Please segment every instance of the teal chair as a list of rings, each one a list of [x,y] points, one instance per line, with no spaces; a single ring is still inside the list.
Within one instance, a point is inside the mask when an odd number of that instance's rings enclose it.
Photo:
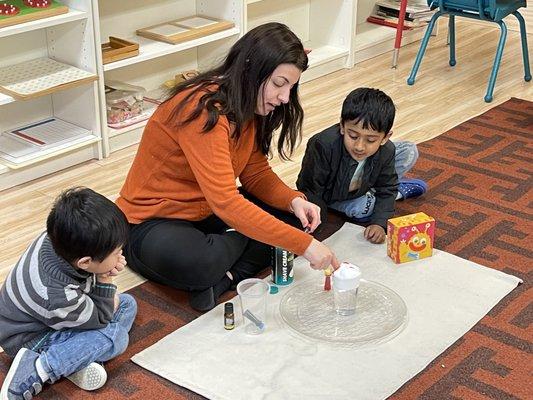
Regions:
[[[449,15],[449,38],[450,54],[449,65],[453,67],[456,63],[455,52],[455,16],[488,21],[497,23],[501,31],[500,37],[486,94],[484,98],[486,102],[491,102],[493,97],[493,92],[507,34],[507,29],[506,25],[502,19],[512,13],[519,21],[521,39],[524,68],[524,79],[529,82],[531,80],[525,24],[523,17],[517,10],[522,7],[526,7],[526,0],[428,0],[428,5],[433,9],[438,7],[438,11],[434,14],[429,23],[423,39],[410,75],[406,82],[410,85],[414,84],[416,75],[427,46],[431,34],[437,19],[443,15]]]

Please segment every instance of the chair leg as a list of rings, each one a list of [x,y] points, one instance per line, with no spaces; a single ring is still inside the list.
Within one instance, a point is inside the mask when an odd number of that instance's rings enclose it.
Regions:
[[[453,67],[454,66],[456,65],[455,48],[455,16],[453,15],[449,15],[449,19],[448,30],[449,38],[450,54],[449,65]]]
[[[528,51],[527,41],[527,37],[524,19],[521,14],[517,11],[513,12],[513,14],[517,19],[519,23],[520,27],[520,31],[522,47],[522,51],[524,67],[524,79],[529,82],[531,79]]]
[[[432,17],[428,25],[427,29],[423,38],[412,69],[410,75],[407,80],[407,85],[414,85],[416,75],[420,65],[428,43],[430,37],[434,27],[436,20],[443,14],[438,11]]]
[[[486,94],[484,98],[485,102],[491,102],[493,98],[493,92],[497,75],[499,68],[502,56],[507,34],[507,28],[505,23],[501,20],[497,22],[500,27],[501,31],[500,37],[492,70],[489,80],[489,82]]]

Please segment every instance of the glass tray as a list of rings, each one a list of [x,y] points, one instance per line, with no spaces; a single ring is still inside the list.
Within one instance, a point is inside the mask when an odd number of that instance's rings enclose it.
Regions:
[[[362,280],[358,290],[356,311],[354,315],[348,316],[340,316],[334,311],[333,291],[323,291],[323,280],[312,279],[303,282],[290,289],[283,297],[280,304],[280,315],[283,322],[296,332],[308,338],[350,346],[362,347],[367,345],[384,343],[397,335],[405,328],[408,318],[406,305],[399,295],[390,289],[376,282]]]

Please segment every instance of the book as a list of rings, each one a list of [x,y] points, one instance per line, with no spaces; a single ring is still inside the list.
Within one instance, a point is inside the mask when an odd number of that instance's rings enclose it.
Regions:
[[[430,11],[427,13],[413,13],[405,12],[405,20],[430,20],[433,15],[435,11]],[[394,9],[378,5],[377,7],[376,14],[380,14],[394,17],[398,18],[401,11]]]
[[[420,14],[424,14],[433,13],[434,11],[430,9],[430,7],[426,5],[420,4],[412,4],[408,3],[406,9],[406,13],[410,14],[413,17],[419,16]],[[400,2],[392,0],[377,0],[375,4],[379,6],[400,11]]]
[[[370,15],[372,16],[367,17],[367,22],[368,22],[381,25],[386,26],[393,28],[397,28],[397,24],[396,22],[392,22],[388,20],[383,18],[377,17]],[[404,22],[403,30],[410,30],[414,28],[407,26]]]

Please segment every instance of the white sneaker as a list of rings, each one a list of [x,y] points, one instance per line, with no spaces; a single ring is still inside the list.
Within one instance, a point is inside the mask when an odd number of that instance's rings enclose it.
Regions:
[[[74,383],[77,386],[87,391],[92,391],[100,388],[106,383],[107,379],[107,374],[103,366],[95,362],[93,362],[83,369],[67,377],[67,379]]]

